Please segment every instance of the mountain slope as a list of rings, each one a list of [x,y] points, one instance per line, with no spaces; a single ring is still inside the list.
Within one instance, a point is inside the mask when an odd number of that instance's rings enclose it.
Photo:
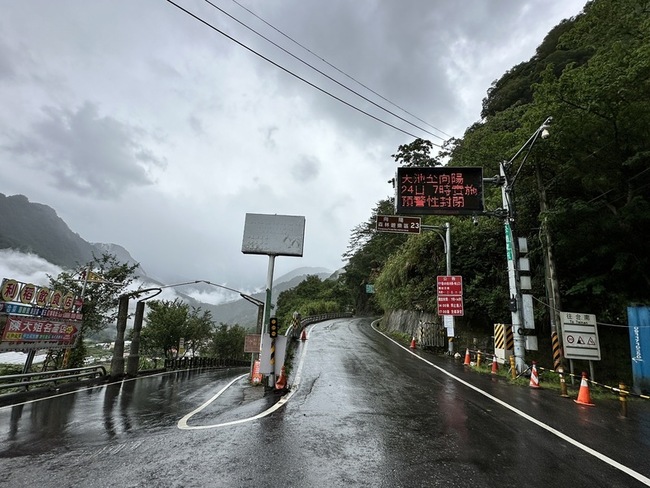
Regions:
[[[104,253],[114,254],[120,262],[131,264],[137,263],[125,248],[114,244],[93,244],[86,241],[71,230],[68,226],[57,214],[55,210],[46,205],[30,202],[26,196],[22,195],[7,196],[0,193],[0,249],[12,249],[27,253],[34,253],[51,263],[62,267],[71,269],[80,264],[84,264],[91,261],[94,255],[99,257]]]
[[[71,230],[52,208],[46,205],[30,202],[25,195],[6,196],[0,193],[0,249],[11,249],[26,253],[35,254],[49,262],[63,268],[72,269],[93,259],[93,255],[100,256],[105,253],[114,255],[120,263],[137,264],[126,248],[115,244],[89,243]],[[198,283],[190,288],[178,288],[173,291],[192,306],[211,311],[216,324],[224,323],[230,325],[238,324],[244,327],[253,328],[257,321],[257,307],[244,299],[216,305],[202,302],[192,297],[192,291],[210,293],[216,289],[212,286]],[[275,279],[272,292],[272,303],[276,302],[280,293],[296,286],[310,275],[316,275],[323,279],[330,277],[332,272],[324,268],[303,267],[292,271]],[[138,268],[137,274],[145,282],[155,286],[161,283],[148,277],[142,268]],[[264,303],[265,291],[250,295]]]

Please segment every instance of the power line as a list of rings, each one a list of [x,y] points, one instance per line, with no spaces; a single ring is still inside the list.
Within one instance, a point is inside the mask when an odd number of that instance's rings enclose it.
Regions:
[[[308,48],[271,24],[261,17],[246,7],[241,4],[236,0],[231,0],[241,8],[245,10],[265,24],[292,42],[305,50],[329,66],[343,75],[369,91],[383,100],[419,121],[450,138],[454,137],[422,119],[388,99],[352,76],[348,74],[329,62],[325,59]],[[440,136],[434,136],[442,139]]]
[[[385,125],[416,139],[419,137],[411,133],[377,117],[361,109],[342,99],[309,81],[277,63],[246,45],[240,41],[222,31],[213,25],[171,0],[165,0],[169,3],[201,23],[252,53],[290,75],[321,92],[351,108]],[[433,143],[432,144],[440,148],[440,145]]]
[[[209,0],[204,0],[208,4],[244,27],[282,51],[303,64],[350,92],[354,94],[378,108],[404,122],[434,137],[444,140],[444,138],[425,129],[415,124],[393,112],[385,108],[349,87],[330,76],[271,40],[213,3]]]

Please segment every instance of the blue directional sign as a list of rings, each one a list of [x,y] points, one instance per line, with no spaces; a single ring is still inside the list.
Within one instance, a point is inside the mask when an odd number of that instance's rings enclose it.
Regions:
[[[644,306],[627,307],[628,320],[634,389],[636,393],[641,393],[646,394],[650,393],[650,307]]]

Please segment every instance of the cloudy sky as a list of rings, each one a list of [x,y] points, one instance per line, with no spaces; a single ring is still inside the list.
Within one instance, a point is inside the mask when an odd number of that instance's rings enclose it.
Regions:
[[[367,219],[378,201],[390,196],[396,148],[420,136],[438,144],[450,136],[461,137],[466,128],[480,119],[481,102],[492,82],[515,65],[530,58],[551,27],[581,11],[585,0],[325,0],[174,0],[178,6],[165,0],[24,0],[4,3],[0,20],[0,194],[24,194],[32,201],[52,206],[71,229],[89,242],[112,242],[126,247],[149,275],[167,283],[204,279],[246,291],[265,284],[268,258],[241,253],[245,213],[306,216],[304,257],[278,257],[275,277],[301,266],[340,269],[352,228]]]

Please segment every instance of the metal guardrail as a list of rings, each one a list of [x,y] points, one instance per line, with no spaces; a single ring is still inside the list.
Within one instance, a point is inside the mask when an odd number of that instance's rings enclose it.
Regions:
[[[90,366],[77,368],[18,374],[0,376],[0,390],[10,388],[24,388],[26,391],[30,386],[51,383],[56,384],[63,380],[103,377],[107,375],[106,369],[102,366]]]
[[[308,325],[319,322],[339,318],[348,317],[352,317],[353,313],[345,312],[343,313],[329,313],[310,316],[301,319],[299,326],[295,326],[292,324],[286,331],[284,335],[291,338],[298,339],[303,329]]]
[[[181,357],[183,358],[165,359],[164,366],[164,370],[195,369],[214,367],[219,368],[245,366],[250,365],[250,361],[246,360],[200,357]]]

